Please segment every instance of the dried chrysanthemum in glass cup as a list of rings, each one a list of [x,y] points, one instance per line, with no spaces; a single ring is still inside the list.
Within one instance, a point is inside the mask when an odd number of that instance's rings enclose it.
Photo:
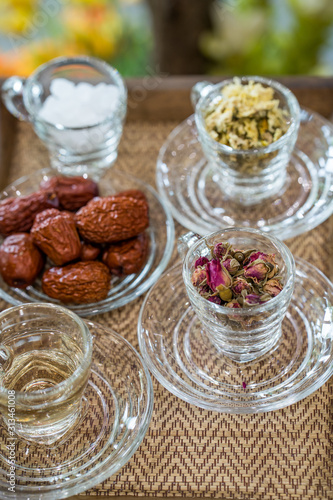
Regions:
[[[267,235],[257,230],[232,228],[213,233],[203,238],[190,238],[191,245],[184,259],[183,270],[183,277],[189,299],[209,338],[221,351],[232,359],[241,362],[251,361],[269,351],[277,342],[281,335],[281,325],[290,302],[294,286],[295,264],[291,253],[284,243],[272,236]],[[189,239],[187,234],[181,240],[183,249]]]
[[[192,88],[192,100],[195,106],[195,118],[199,140],[207,159],[221,177],[220,189],[232,200],[245,205],[255,204],[277,193],[284,184],[286,177],[286,168],[297,138],[300,121],[300,108],[296,98],[290,90],[276,81],[260,77],[255,76],[223,81],[215,85],[201,81]]]
[[[221,89],[221,98],[217,102],[213,101],[207,111],[205,118],[206,130],[213,139],[234,149],[244,150],[255,149],[268,146],[282,137],[288,129],[290,117],[289,112],[280,106],[280,100],[275,97],[273,88],[269,86],[264,86],[259,82],[250,81],[242,85],[240,78],[235,78],[233,82],[229,83]]]

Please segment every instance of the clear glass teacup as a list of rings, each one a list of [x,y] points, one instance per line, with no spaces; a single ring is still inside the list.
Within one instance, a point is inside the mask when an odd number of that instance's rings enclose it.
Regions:
[[[16,435],[39,444],[50,445],[65,435],[80,419],[83,406],[83,392],[89,379],[92,355],[92,337],[85,323],[76,315],[67,309],[56,305],[36,303],[12,307],[0,313],[0,412],[9,435],[15,439]]]
[[[232,148],[213,139],[206,130],[205,121],[207,110],[222,98],[221,91],[225,86],[233,82],[231,78],[215,85],[208,82],[199,82],[193,87],[191,97],[195,112],[195,120],[198,132],[198,137],[205,156],[220,177],[220,190],[231,200],[246,206],[253,205],[278,193],[286,182],[286,168],[297,139],[300,122],[300,107],[294,94],[285,86],[273,80],[256,76],[247,76],[240,79],[242,86],[252,81],[259,83],[266,87],[271,87],[274,91],[274,98],[280,101],[279,107],[285,111],[288,117],[288,129],[278,140],[265,147],[246,150]]]
[[[253,229],[230,228],[212,233],[202,238],[192,233],[188,233],[179,239],[178,248],[180,255],[184,257],[183,266],[183,278],[187,293],[193,308],[209,338],[219,351],[231,359],[238,362],[249,362],[267,353],[278,341],[282,333],[282,324],[293,293],[295,276],[295,265],[293,257],[287,246],[281,241],[260,231]],[[252,305],[251,307],[235,309],[213,303],[201,296],[191,280],[196,260],[203,256],[212,259],[209,247],[221,242],[228,242],[237,250],[257,249],[265,253],[274,255],[284,287],[278,295],[261,305]]]
[[[88,175],[99,178],[115,161],[117,157],[118,145],[122,134],[127,105],[127,91],[123,80],[118,71],[103,61],[96,58],[84,56],[57,58],[39,67],[30,77],[26,79],[15,76],[6,80],[2,87],[2,96],[5,104],[9,111],[19,119],[29,121],[37,134],[45,144],[49,151],[51,164],[62,173],[71,175],[88,173]],[[114,88],[116,94],[110,115],[88,125],[68,125],[67,117],[63,123],[56,120],[52,121],[43,114],[43,105],[52,93],[52,82],[57,79],[62,79],[72,92],[68,97],[68,119],[72,113],[69,105],[77,99],[83,99],[90,88],[99,86],[101,90],[107,86]],[[78,123],[90,123],[88,119],[89,112],[77,117]],[[96,100],[92,105],[92,112],[96,112],[96,105],[104,105]],[[66,88],[61,91],[66,92]]]

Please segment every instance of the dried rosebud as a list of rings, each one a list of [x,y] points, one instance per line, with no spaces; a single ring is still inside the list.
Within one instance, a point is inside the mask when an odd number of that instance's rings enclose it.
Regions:
[[[271,271],[271,267],[266,263],[260,260],[255,261],[244,268],[244,277],[247,278],[251,278],[254,282],[258,284],[259,282],[263,281],[267,278]]]
[[[257,295],[258,294],[248,294],[244,299],[243,303],[248,306],[265,304],[264,303],[267,301],[267,297],[265,300],[265,297]]]
[[[235,300],[232,300],[226,304],[226,307],[231,308],[241,308],[241,306],[238,301],[234,299]]]
[[[244,263],[245,267],[246,266],[259,259],[260,259],[266,262],[271,260],[273,256],[273,262],[274,260],[274,255],[272,254],[268,254],[258,251],[254,251],[249,255]]]
[[[214,292],[216,292],[219,285],[223,285],[225,287],[231,287],[232,279],[228,272],[221,264],[220,260],[214,259],[207,263],[205,267],[206,271],[207,283]]]
[[[226,302],[230,301],[232,299],[233,295],[231,289],[223,285],[219,285],[218,287],[217,285],[217,290],[221,299]]]
[[[236,250],[234,253],[234,258],[240,263],[242,263],[244,261],[245,257],[244,253],[241,251],[240,250]]]
[[[205,296],[203,297],[207,298],[212,295],[210,294],[212,293],[208,285],[206,284],[207,285],[200,286],[199,290],[198,290],[200,295]]]
[[[240,277],[238,277],[234,279],[232,287],[232,291],[233,291],[235,295],[241,295],[244,289],[245,290],[250,293],[253,291],[253,288],[251,284],[247,282],[244,278]]]
[[[212,245],[206,244],[212,255],[212,260],[206,257],[199,257],[195,262],[195,270],[192,277],[192,281],[201,297],[215,303],[220,303],[218,299],[229,308],[240,308],[263,304],[279,293],[283,288],[279,274],[279,269],[275,261],[275,255],[266,253],[252,248],[245,249],[234,248],[229,242],[220,242]],[[242,323],[245,329],[253,320],[242,320]],[[203,279],[202,270],[205,270],[205,279]]]
[[[220,259],[224,257],[228,252],[230,248],[230,244],[226,243],[217,243],[214,247],[213,252],[213,256],[214,254],[215,258]]]
[[[229,258],[222,262],[222,264],[228,271],[231,275],[233,275],[238,271],[240,267],[240,263],[235,259],[233,258]]]
[[[249,265],[257,260],[260,260],[269,264],[270,264],[271,269],[267,276],[268,278],[272,278],[276,273],[278,270],[278,268],[275,261],[275,255],[273,254],[268,254],[258,251],[251,253],[251,254],[246,260],[244,263],[247,268]]]
[[[279,280],[275,279],[271,279],[267,281],[263,288],[263,290],[271,296],[274,297],[278,295],[281,291],[283,288],[283,286]]]
[[[191,278],[192,284],[197,287],[198,286],[206,279],[206,272],[204,268],[197,267],[194,271]]]
[[[220,297],[218,296],[209,296],[207,300],[218,305],[222,305],[222,301]]]
[[[202,256],[198,258],[195,262],[195,268],[204,266],[205,264],[209,262],[208,258],[206,257]]]

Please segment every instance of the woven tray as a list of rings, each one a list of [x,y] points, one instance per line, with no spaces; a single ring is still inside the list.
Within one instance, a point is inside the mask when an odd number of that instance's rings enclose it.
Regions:
[[[168,392],[154,379],[155,403],[151,424],[143,443],[129,462],[119,473],[78,498],[97,496],[114,498],[118,496],[199,497],[233,499],[274,500],[299,499],[306,500],[333,499],[333,455],[332,450],[333,422],[333,378],[311,396],[300,402],[282,410],[265,414],[242,416],[213,413],[184,403]],[[157,91],[148,93],[138,108],[132,105],[120,147],[118,167],[155,185],[155,162],[160,147],[171,130],[189,113],[188,90],[190,83],[183,79],[177,91],[177,81],[166,81]],[[47,153],[28,124],[18,124],[14,131],[13,122],[3,112],[2,131],[7,133],[10,126],[13,147],[6,157],[6,166],[11,165],[6,183],[48,165]],[[333,279],[332,268],[326,266],[332,263],[332,218],[314,230],[287,242],[295,256],[300,256],[312,262]],[[136,323],[143,297],[120,310],[94,317],[95,321],[113,328],[138,348]],[[320,96],[324,92],[331,107],[326,113],[333,112],[333,86],[331,82],[299,80],[288,84],[299,90],[300,101],[309,106],[311,85],[312,103],[319,103],[314,109],[322,112]],[[184,232],[184,228],[176,224],[177,236]],[[168,106],[167,102],[179,102],[179,115],[175,105]],[[1,309],[9,306],[0,301]]]

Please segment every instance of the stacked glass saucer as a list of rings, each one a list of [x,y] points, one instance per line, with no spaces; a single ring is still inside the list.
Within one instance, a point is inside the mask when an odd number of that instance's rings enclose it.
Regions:
[[[165,388],[185,401],[206,409],[234,413],[251,413],[276,410],[301,400],[323,385],[333,373],[333,285],[317,268],[300,259],[296,259],[295,291],[283,322],[281,339],[269,352],[251,362],[241,363],[232,360],[216,347],[195,313],[187,295],[182,276],[182,265],[178,263],[164,274],[149,292],[142,307],[138,327],[140,349],[149,369]],[[218,100],[218,93],[223,85],[197,84],[192,95],[197,111],[173,130],[162,147],[157,162],[156,180],[160,194],[179,223],[197,235],[206,236],[212,232],[228,228],[255,229],[283,240],[313,229],[333,214],[333,125],[318,114],[299,107],[291,93],[276,82],[271,83],[287,104],[291,102],[294,142],[290,139],[289,159],[282,168],[280,177],[274,173],[275,162],[288,139],[282,141],[279,148],[267,147],[264,152],[256,151],[252,156],[260,163],[272,158],[272,169],[266,168],[267,176],[260,172],[252,184],[251,176],[241,177],[237,171],[230,174],[226,158],[240,166],[253,153],[245,152],[241,157],[204,136],[200,111],[209,95]],[[251,186],[256,186],[258,196],[248,197],[241,192],[251,193]],[[239,189],[235,197],[235,184]],[[261,178],[264,184],[256,183]]]

